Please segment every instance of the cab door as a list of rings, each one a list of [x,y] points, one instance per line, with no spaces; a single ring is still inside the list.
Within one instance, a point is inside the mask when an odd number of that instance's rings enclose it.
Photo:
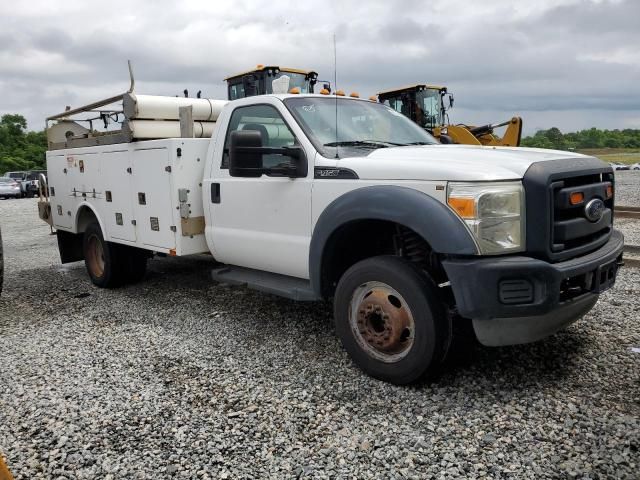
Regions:
[[[239,106],[232,112],[224,138],[224,150],[220,166],[211,182],[211,222],[213,253],[216,259],[225,263],[308,279],[308,257],[311,228],[311,189],[313,177],[313,153],[306,147],[307,169],[305,177],[293,178],[262,175],[258,178],[230,177],[228,167],[228,150],[230,133],[235,130],[252,130],[260,132],[263,146],[276,147],[300,145],[298,138],[305,138],[280,101],[276,99],[266,99],[264,104]],[[265,167],[280,163],[284,158],[280,155],[265,155],[262,162]]]

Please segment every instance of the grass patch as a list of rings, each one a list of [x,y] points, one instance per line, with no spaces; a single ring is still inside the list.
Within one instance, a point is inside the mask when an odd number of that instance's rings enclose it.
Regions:
[[[602,148],[600,149],[586,149],[576,150],[580,153],[595,156],[606,162],[610,162],[628,164],[640,163],[640,149],[626,148]]]

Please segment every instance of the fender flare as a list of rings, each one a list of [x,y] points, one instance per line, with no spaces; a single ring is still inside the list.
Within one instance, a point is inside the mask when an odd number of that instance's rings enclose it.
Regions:
[[[476,243],[463,221],[448,207],[433,197],[412,188],[388,185],[361,187],[337,198],[326,207],[316,222],[311,238],[309,254],[309,269],[311,286],[318,295],[322,297],[322,268],[326,245],[335,231],[351,222],[361,220],[384,220],[400,224],[412,230],[424,238],[434,251],[441,254],[458,255],[476,255],[478,251]]]
[[[103,221],[97,213],[97,211],[88,201],[84,201],[77,205],[74,217],[74,221],[73,228],[74,233],[78,234],[78,226],[79,218],[81,210],[85,207],[91,211],[95,217],[101,229],[102,233],[106,241],[106,234],[105,227]]]

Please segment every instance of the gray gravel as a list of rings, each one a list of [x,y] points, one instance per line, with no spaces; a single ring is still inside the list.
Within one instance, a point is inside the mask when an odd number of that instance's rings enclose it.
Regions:
[[[640,207],[640,171],[616,171],[616,196],[615,201],[617,205]],[[625,243],[637,246],[640,246],[640,221],[626,218],[615,218],[615,228],[621,230],[625,237]]]
[[[615,201],[617,205],[628,206],[633,206],[640,207],[640,171],[629,170],[629,171],[615,171],[616,196]]]
[[[631,347],[640,347],[640,269],[624,269],[614,290],[606,293],[591,314],[562,333],[533,345],[495,349],[474,347],[459,356],[459,364],[445,372],[436,382],[407,388],[392,386],[369,378],[354,367],[335,337],[329,305],[299,304],[246,290],[216,285],[209,280],[210,258],[152,260],[147,278],[139,285],[108,291],[92,287],[81,264],[59,265],[54,238],[37,218],[34,200],[0,201],[0,218],[7,256],[5,291],[0,299],[0,448],[17,479],[46,478],[461,478],[637,478],[640,467],[640,354],[632,353]]]

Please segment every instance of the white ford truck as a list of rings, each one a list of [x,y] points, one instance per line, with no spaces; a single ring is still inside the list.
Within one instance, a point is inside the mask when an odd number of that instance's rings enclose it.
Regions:
[[[593,157],[548,150],[441,145],[407,118],[383,105],[366,100],[320,95],[266,95],[227,102],[137,95],[130,92],[121,97],[123,109],[110,120],[123,120],[122,128],[97,134],[69,120],[72,110],[53,118],[47,161],[50,197],[41,200],[40,215],[56,229],[62,262],[84,260],[91,280],[99,287],[114,287],[143,278],[147,260],[154,252],[173,256],[210,253],[221,265],[212,272],[215,280],[236,283],[302,301],[333,299],[337,333],[356,364],[373,377],[404,385],[432,372],[445,358],[456,322],[471,320],[478,341],[492,347],[540,340],[584,315],[594,306],[600,293],[613,285],[622,258],[623,236],[613,228],[614,176],[610,166]]]

